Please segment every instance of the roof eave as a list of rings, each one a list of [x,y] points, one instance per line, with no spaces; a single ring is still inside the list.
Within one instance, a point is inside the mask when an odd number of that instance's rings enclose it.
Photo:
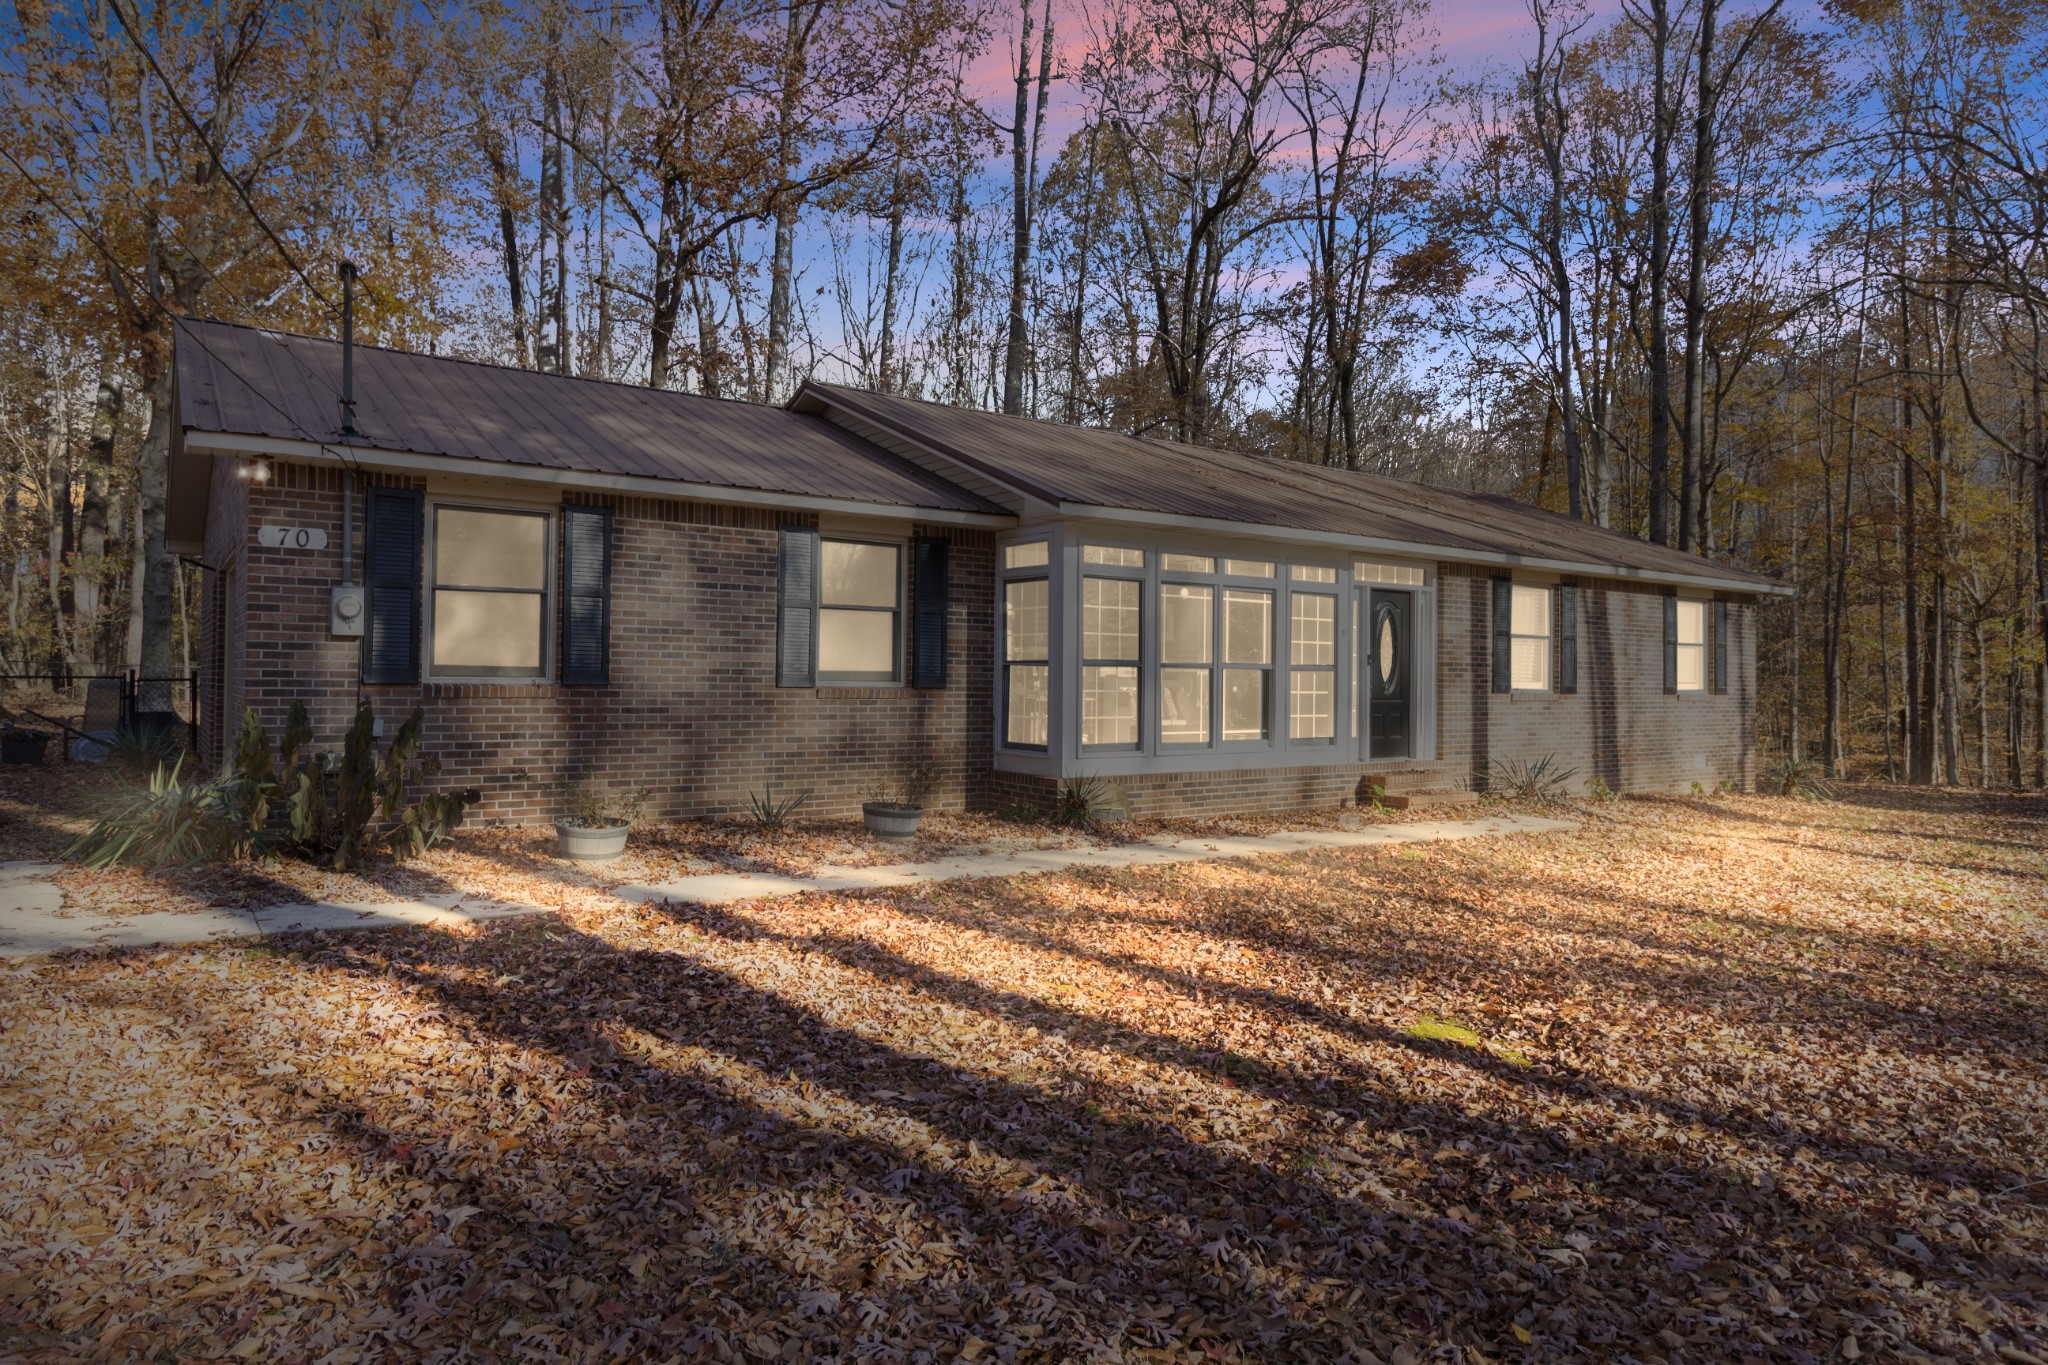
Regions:
[[[879,426],[941,459],[953,463],[1011,491],[1021,498],[1047,507],[1059,505],[1059,491],[1018,476],[1011,470],[979,459],[923,432],[913,432],[846,393],[806,379],[787,404],[790,410],[815,415],[834,408]]]
[[[1687,586],[1771,596],[1792,597],[1793,588],[1773,580],[1728,577],[1709,573],[1696,574],[1396,540],[1386,538],[1079,503],[1060,503],[1057,510],[1060,517],[1110,521],[1141,525],[1182,527],[1218,534],[1252,535],[1270,539],[1338,546],[1355,550],[1415,556],[1461,563],[1507,566],[1676,586]]]
[[[731,505],[765,507],[848,515],[906,518],[927,523],[999,528],[1015,524],[1011,515],[706,484],[684,481],[385,449],[351,444],[302,441],[277,437],[190,430],[183,432],[185,447],[195,454],[243,458],[266,457],[393,472],[485,478]]]

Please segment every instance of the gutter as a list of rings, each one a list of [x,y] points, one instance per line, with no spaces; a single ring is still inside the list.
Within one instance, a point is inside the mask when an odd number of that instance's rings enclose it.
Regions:
[[[1329,546],[1471,564],[1507,566],[1666,585],[1703,587],[1768,596],[1793,597],[1794,589],[1772,579],[1753,580],[1630,567],[1402,541],[1344,533],[1307,530],[1202,517],[1062,502],[1057,508],[1060,517],[1158,527],[1197,529],[1217,534]]]
[[[330,445],[288,439],[186,430],[183,447],[190,453],[235,458],[262,456],[306,463],[379,469],[394,472],[495,479],[569,488],[602,490],[718,504],[798,510],[871,517],[898,517],[927,523],[997,528],[1014,526],[1017,518],[1007,513],[986,513],[740,488],[642,476],[611,474],[447,456],[385,450],[356,445],[347,446],[350,458],[344,461]]]

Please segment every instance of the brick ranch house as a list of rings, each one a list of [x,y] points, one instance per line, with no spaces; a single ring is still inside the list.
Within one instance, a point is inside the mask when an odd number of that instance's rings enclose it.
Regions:
[[[809,383],[781,409],[357,346],[352,433],[342,432],[342,349],[337,342],[191,320],[177,327],[170,538],[205,565],[200,725],[207,756],[220,759],[246,706],[276,730],[293,698],[308,702],[320,745],[336,744],[363,696],[389,728],[419,705],[446,786],[478,792],[484,820],[537,821],[553,816],[548,781],[577,765],[609,784],[652,789],[650,812],[666,818],[735,811],[761,789],[815,792],[807,813],[844,814],[917,748],[943,755],[938,807],[1045,803],[1068,776],[1110,778],[1134,814],[1208,813],[1301,806],[1483,788],[1496,761],[1551,759],[1619,792],[1751,785],[1754,763],[1756,602],[1783,589],[1763,577],[1493,497]]]

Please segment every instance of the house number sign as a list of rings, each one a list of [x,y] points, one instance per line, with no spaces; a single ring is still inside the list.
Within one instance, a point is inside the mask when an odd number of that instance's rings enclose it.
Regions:
[[[265,548],[279,548],[293,550],[321,550],[327,548],[328,538],[325,529],[266,525],[258,527],[258,545]]]

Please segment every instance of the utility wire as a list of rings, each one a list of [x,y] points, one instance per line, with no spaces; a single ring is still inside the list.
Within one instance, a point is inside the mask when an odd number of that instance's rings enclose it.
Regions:
[[[222,161],[203,125],[193,115],[151,51],[131,24],[121,0],[110,0],[109,7],[132,44],[147,63],[180,115],[208,149],[213,167],[235,191],[249,215],[310,293],[331,312],[338,313],[338,307],[311,279],[304,269],[257,209],[247,190]]]

